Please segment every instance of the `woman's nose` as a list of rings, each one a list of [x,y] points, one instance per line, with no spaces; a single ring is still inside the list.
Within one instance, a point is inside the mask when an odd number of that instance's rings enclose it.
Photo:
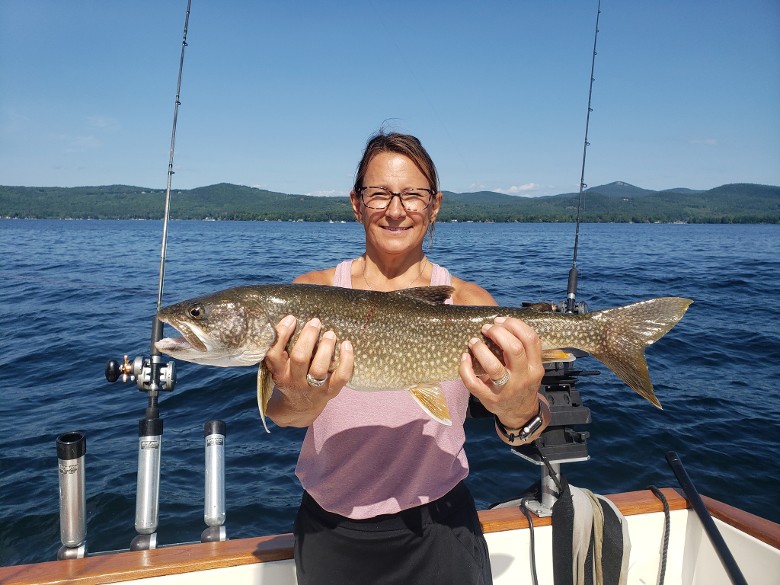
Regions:
[[[406,210],[402,203],[400,195],[394,192],[386,209],[386,215],[393,217],[402,217],[406,215]]]

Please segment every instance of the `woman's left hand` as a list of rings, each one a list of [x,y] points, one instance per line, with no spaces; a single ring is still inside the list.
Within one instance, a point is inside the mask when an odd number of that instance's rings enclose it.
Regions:
[[[469,343],[469,351],[463,354],[459,370],[460,375],[467,389],[508,428],[521,428],[540,411],[538,393],[544,372],[541,343],[535,331],[520,319],[499,317],[492,324],[484,325],[481,332],[503,351],[503,362],[494,355],[483,340],[474,337]],[[485,374],[478,376],[474,370],[474,359],[478,362]]]

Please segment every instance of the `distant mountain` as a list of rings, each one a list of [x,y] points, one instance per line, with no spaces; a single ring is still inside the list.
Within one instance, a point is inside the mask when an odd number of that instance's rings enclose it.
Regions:
[[[780,187],[751,184],[730,184],[707,190],[677,188],[660,191],[648,190],[623,182],[614,183],[588,188],[585,193],[582,220],[586,222],[677,222],[700,223],[780,223]],[[348,197],[320,197],[281,193],[226,183],[186,190],[172,190],[171,217],[175,219],[351,221],[354,219]],[[0,217],[22,218],[160,219],[163,215],[164,191],[128,185],[111,185],[73,188],[0,186]],[[572,222],[576,217],[579,193],[571,193],[542,197],[521,197],[486,191],[470,193],[444,192],[444,203],[439,216],[440,221],[555,222]]]
[[[668,189],[658,192],[665,193],[691,194],[696,194],[706,192],[703,190],[694,190],[686,188],[674,188],[672,189]]]
[[[596,187],[593,187],[586,189],[586,193],[591,194],[599,193],[608,197],[642,197],[656,192],[654,191],[645,189],[623,182],[619,181]]]

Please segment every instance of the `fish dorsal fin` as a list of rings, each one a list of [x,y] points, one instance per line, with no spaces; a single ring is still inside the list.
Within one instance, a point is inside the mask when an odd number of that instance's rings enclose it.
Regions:
[[[403,296],[432,305],[444,304],[452,295],[455,289],[451,286],[430,286],[426,287],[418,287],[403,289],[389,293]]]
[[[447,426],[451,426],[452,424],[445,396],[439,384],[435,383],[422,383],[409,388],[410,394],[426,413],[439,422]]]

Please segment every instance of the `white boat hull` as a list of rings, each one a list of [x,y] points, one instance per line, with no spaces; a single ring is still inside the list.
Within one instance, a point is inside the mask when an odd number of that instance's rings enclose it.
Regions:
[[[101,554],[81,559],[5,567],[0,567],[0,583],[7,585],[53,584],[57,583],[90,584],[119,582],[140,585],[195,585],[221,583],[263,585],[292,585],[296,583],[294,562],[292,558],[292,535],[286,534],[213,543],[170,546],[148,551]],[[665,585],[727,585],[730,581],[700,521],[683,497],[673,490],[665,488],[664,493],[669,501],[671,524],[665,578]],[[747,581],[752,585],[776,585],[780,574],[780,525],[706,498],[717,526]],[[640,585],[657,583],[661,562],[664,520],[661,504],[648,490],[608,496],[627,518],[631,543],[628,583]],[[513,585],[530,582],[530,533],[526,519],[516,507],[479,512],[488,543],[495,585]],[[552,530],[550,518],[534,518],[534,531],[538,583],[552,583]]]

